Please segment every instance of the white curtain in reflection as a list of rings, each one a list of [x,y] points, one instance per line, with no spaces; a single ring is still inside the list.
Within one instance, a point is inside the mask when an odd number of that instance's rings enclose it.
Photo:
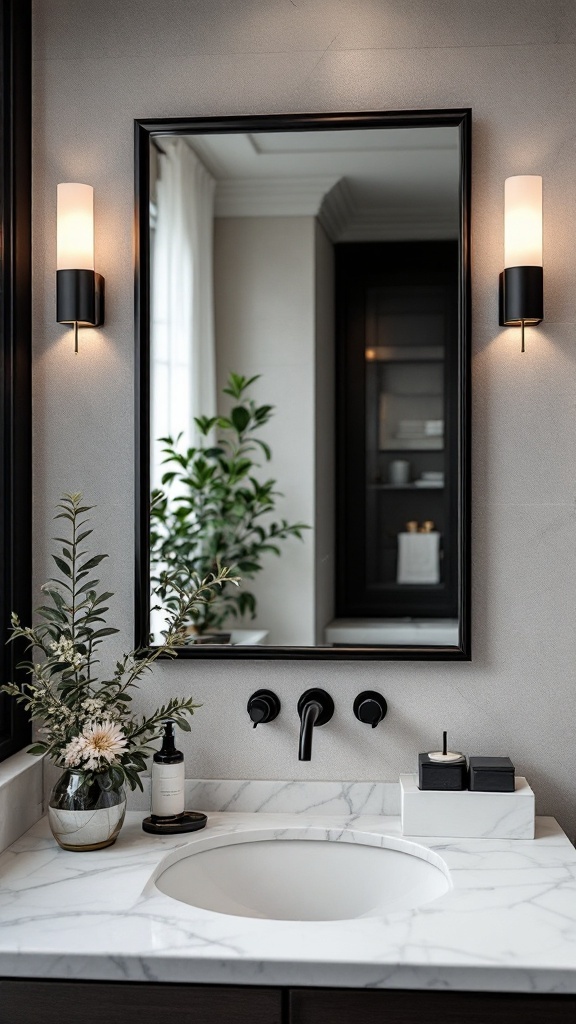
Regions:
[[[213,233],[215,180],[183,138],[161,141],[166,153],[159,154],[159,176],[156,193],[156,219],[152,250],[151,373],[152,487],[160,486],[162,472],[159,437],[184,433],[183,444],[194,444],[198,439],[193,417],[201,415],[213,416],[216,410],[216,383],[213,294]]]

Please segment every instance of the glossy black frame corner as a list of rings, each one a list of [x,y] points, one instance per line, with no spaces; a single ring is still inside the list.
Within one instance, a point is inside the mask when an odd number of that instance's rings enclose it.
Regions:
[[[184,658],[283,660],[329,660],[338,661],[375,660],[412,661],[471,660],[470,623],[471,619],[470,582],[471,552],[471,283],[470,260],[471,150],[472,111],[468,108],[457,109],[323,114],[288,114],[135,120],[135,127],[135,420],[136,488],[135,638],[138,645],[147,647],[150,634],[149,567],[150,424],[149,409],[150,394],[149,233],[150,140],[175,133],[227,133],[264,131],[277,132],[392,127],[455,127],[459,129],[461,162],[460,189],[461,250],[459,292],[459,372],[458,507],[461,539],[458,564],[460,641],[459,646],[335,647],[214,646],[211,650],[204,645],[179,648],[178,655]]]
[[[2,145],[0,149],[0,222],[1,226],[0,315],[0,483],[2,489],[0,500],[0,678],[5,681],[18,679],[17,664],[24,652],[21,646],[13,643],[7,645],[11,610],[16,611],[25,622],[31,617],[31,240],[31,0],[3,0],[0,10],[0,114],[2,129]],[[29,717],[21,705],[5,695],[0,695],[0,761],[19,750],[32,738]]]

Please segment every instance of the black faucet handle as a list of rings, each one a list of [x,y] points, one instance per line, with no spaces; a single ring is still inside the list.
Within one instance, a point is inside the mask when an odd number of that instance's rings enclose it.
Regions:
[[[273,691],[265,690],[259,690],[250,696],[247,706],[247,711],[255,729],[258,724],[271,722],[277,718],[281,709],[281,704],[279,699]]]
[[[387,713],[387,703],[384,697],[376,691],[364,691],[356,697],[353,707],[355,716],[358,720],[375,728],[383,719]]]
[[[306,707],[310,703],[319,705],[320,710],[314,723],[315,726],[321,726],[327,723],[333,716],[335,708],[333,700],[327,692],[322,689],[316,688],[312,688],[305,691],[298,700],[298,713],[301,720]]]

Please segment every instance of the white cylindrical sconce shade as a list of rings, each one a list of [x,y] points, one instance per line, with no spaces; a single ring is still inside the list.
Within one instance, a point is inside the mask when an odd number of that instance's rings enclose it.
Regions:
[[[79,183],[62,183],[57,185],[57,270],[94,270],[94,191],[92,186]]]
[[[505,254],[504,265],[505,269],[513,267],[542,267],[542,177],[537,175],[521,175],[507,178],[505,182],[505,240],[504,244]]]

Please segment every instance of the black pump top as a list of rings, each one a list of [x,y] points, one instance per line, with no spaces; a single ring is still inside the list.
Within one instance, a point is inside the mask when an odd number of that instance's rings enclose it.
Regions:
[[[155,763],[166,764],[172,764],[181,762],[185,759],[183,753],[177,750],[175,746],[175,724],[173,719],[167,719],[164,724],[165,726],[162,745],[161,749],[154,755],[153,759]]]

